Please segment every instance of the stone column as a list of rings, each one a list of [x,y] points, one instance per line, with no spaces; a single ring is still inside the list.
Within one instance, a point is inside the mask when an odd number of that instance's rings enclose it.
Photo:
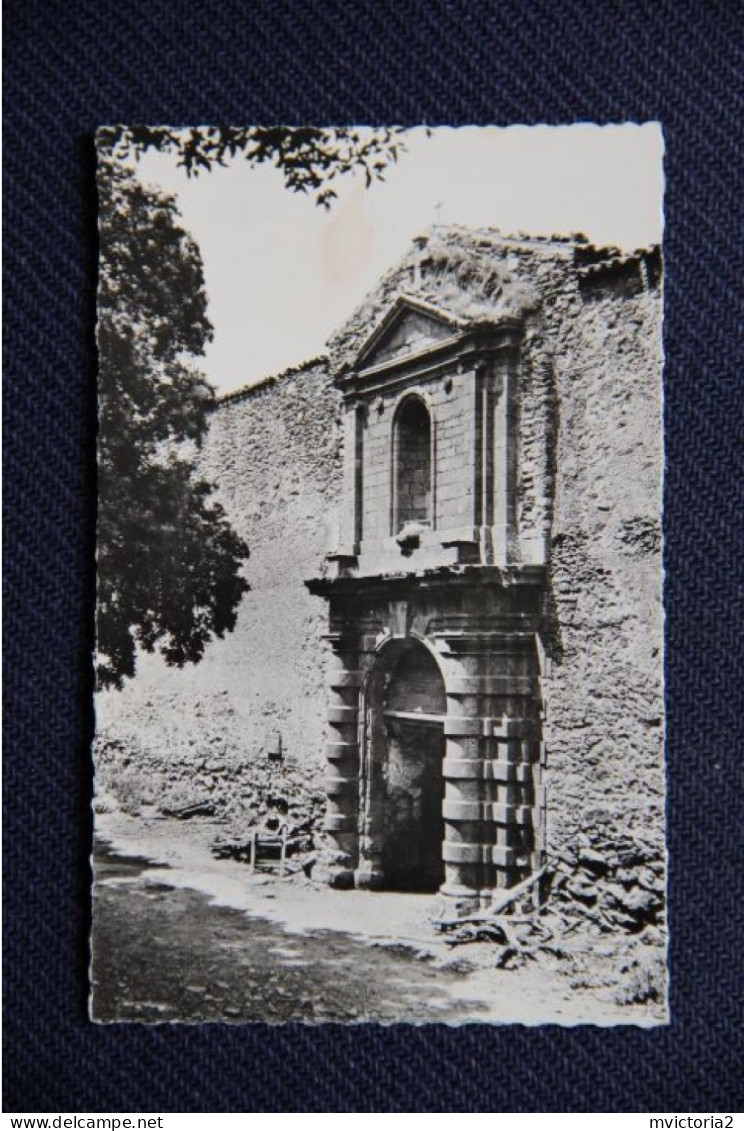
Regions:
[[[493,889],[508,888],[526,877],[531,870],[534,850],[533,809],[535,802],[532,765],[535,758],[540,731],[538,694],[539,682],[534,633],[514,631],[501,634],[491,643],[482,686],[484,715],[491,721],[485,728],[484,755],[490,766],[485,792],[488,839],[492,846],[487,874],[488,886]]]
[[[365,751],[360,753],[359,798],[359,839],[358,864],[354,877],[356,888],[376,890],[384,887],[384,876],[380,854],[381,848],[380,824],[384,821],[385,789],[383,770],[387,754],[387,730],[382,711],[382,681],[387,668],[377,663],[376,637],[364,636],[361,641],[360,666],[370,674],[367,693],[370,701],[366,706],[366,716],[360,720],[360,737]],[[360,711],[365,709],[360,697]]]
[[[443,850],[446,876],[442,891],[463,907],[487,904],[495,890],[510,887],[528,875],[534,864],[533,808],[537,801],[533,789],[534,766],[540,755],[536,658],[532,633],[476,633],[447,641],[460,673],[451,675],[447,682],[446,752],[444,765],[445,795],[444,805],[445,839]]]
[[[338,547],[332,547],[334,551],[351,557],[359,551],[357,543],[361,530],[362,486],[360,465],[363,425],[363,418],[358,411],[356,401],[347,397],[344,407],[343,427],[344,431],[343,454],[344,463],[343,476],[344,489],[341,502],[339,538]]]
[[[351,642],[340,635],[335,634],[325,637],[331,642],[331,656],[327,678],[328,688],[327,710],[328,734],[325,750],[328,765],[325,781],[327,797],[327,809],[324,826],[334,845],[336,858],[328,863],[320,875],[333,887],[351,887],[354,881],[354,871],[358,863],[358,782],[359,770],[358,713],[359,695],[362,677],[358,667],[358,655]]]
[[[476,658],[462,654],[453,640],[442,640],[440,646],[447,698],[447,714],[444,722],[445,756],[443,765],[444,791],[443,811],[444,827],[443,859],[445,867],[445,881],[440,891],[465,908],[477,904],[482,882],[480,854],[478,849],[481,782],[481,769],[478,745],[478,694],[471,694],[473,682],[472,672],[477,662]]]

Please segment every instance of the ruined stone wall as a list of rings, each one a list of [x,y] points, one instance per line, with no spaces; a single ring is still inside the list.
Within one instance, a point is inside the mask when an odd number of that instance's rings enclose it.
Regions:
[[[661,543],[662,427],[662,306],[659,255],[614,261],[581,243],[505,240],[500,248],[507,291],[518,296],[524,283],[534,292],[525,301],[518,409],[519,462],[517,523],[520,556],[525,561],[547,560],[548,589],[542,645],[548,802],[547,850],[550,861],[557,864],[556,894],[580,902],[593,917],[631,929],[661,914],[664,893],[663,638]]]
[[[564,319],[552,337],[558,404],[555,494],[550,553],[545,735],[548,746],[549,819],[548,842],[559,853],[571,894],[593,908],[599,883],[598,913],[628,926],[659,911],[664,887],[664,820],[661,562],[661,298],[658,290],[630,293],[597,286],[566,302]]]
[[[189,812],[191,808],[226,816],[233,833],[252,823],[272,805],[279,810],[291,799],[296,816],[317,818],[324,805],[322,782],[325,695],[322,634],[327,626],[326,602],[309,594],[302,581],[318,571],[330,540],[340,497],[341,452],[338,396],[321,361],[222,402],[214,411],[199,465],[204,477],[219,484],[218,496],[236,530],[248,541],[251,553],[244,572],[252,588],[242,600],[235,632],[210,644],[201,663],[177,671],[151,656],[140,656],[137,677],[122,691],[100,695],[97,706],[99,725],[98,782],[132,810],[150,804],[167,811]],[[281,744],[282,761],[269,756]]]

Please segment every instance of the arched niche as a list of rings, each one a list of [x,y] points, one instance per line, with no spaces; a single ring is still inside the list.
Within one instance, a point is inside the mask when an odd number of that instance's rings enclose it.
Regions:
[[[393,451],[393,482],[392,533],[397,534],[407,523],[416,523],[425,526],[433,526],[432,503],[432,420],[427,406],[422,398],[416,395],[409,395],[399,406],[394,422]]]

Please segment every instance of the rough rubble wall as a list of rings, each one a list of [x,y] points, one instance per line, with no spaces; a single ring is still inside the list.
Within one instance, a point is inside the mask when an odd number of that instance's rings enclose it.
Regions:
[[[665,888],[661,565],[662,393],[661,292],[639,261],[582,278],[576,266],[587,253],[585,247],[505,240],[501,252],[506,288],[517,294],[526,281],[540,297],[525,304],[518,407],[519,461],[517,516],[521,560],[534,561],[546,554],[549,580],[543,641],[548,804],[547,846],[549,861],[557,867],[553,897],[580,906],[600,923],[633,929],[662,915]]]
[[[294,817],[316,820],[324,805],[322,782],[325,700],[322,633],[326,630],[326,603],[309,594],[302,581],[319,570],[340,499],[341,448],[338,398],[322,361],[223,402],[214,412],[199,466],[205,477],[220,484],[218,496],[237,531],[246,538],[252,552],[244,571],[252,589],[243,598],[235,632],[209,646],[202,663],[179,670],[166,667],[157,657],[142,656],[138,676],[123,692],[99,695],[98,783],[131,808],[149,804],[177,812],[210,811],[226,816],[235,835],[273,807],[279,814],[293,798]],[[282,759],[270,757],[281,746]]]
[[[659,290],[631,294],[599,288],[557,298],[550,335],[559,408],[556,433],[554,514],[551,535],[545,676],[548,807],[548,847],[558,861],[557,891],[584,904],[588,913],[630,929],[660,914],[664,891],[664,817],[661,562],[661,300]]]

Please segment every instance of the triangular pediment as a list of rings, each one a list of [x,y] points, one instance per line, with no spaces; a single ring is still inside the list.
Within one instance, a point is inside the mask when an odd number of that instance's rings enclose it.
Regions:
[[[455,337],[464,326],[461,319],[432,305],[409,296],[399,296],[364,343],[356,358],[354,368],[365,368],[406,357],[420,352],[442,341]]]

